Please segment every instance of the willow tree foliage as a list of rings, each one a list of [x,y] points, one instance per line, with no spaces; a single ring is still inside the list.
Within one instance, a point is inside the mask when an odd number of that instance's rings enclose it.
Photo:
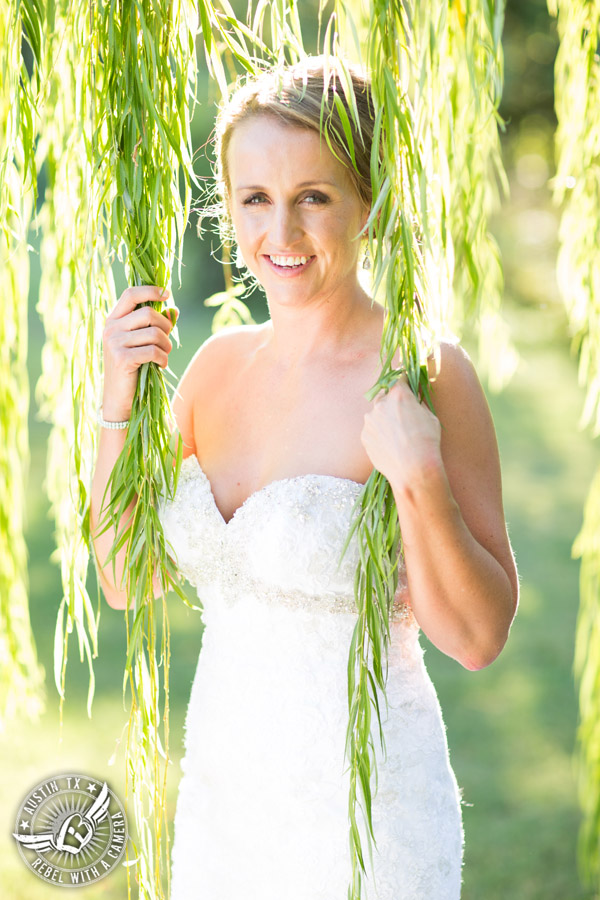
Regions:
[[[35,390],[40,416],[51,425],[47,454],[46,488],[55,525],[55,559],[60,566],[63,593],[56,621],[54,663],[55,682],[63,705],[70,634],[76,633],[80,659],[87,661],[89,675],[88,712],[90,716],[94,687],[93,659],[98,655],[98,616],[85,585],[90,555],[87,522],[90,483],[95,451],[96,426],[92,415],[100,388],[101,355],[99,338],[114,286],[94,185],[92,152],[93,92],[89,77],[92,45],[87,3],[56,2],[45,24],[44,103],[40,107],[40,137],[36,151],[39,169],[43,166],[45,193],[36,223],[42,234],[40,250],[41,275],[37,308],[45,333],[41,376]]]
[[[550,12],[558,17],[560,44],[555,67],[555,105],[558,122],[556,135],[557,169],[554,185],[554,197],[562,212],[559,233],[558,278],[560,290],[565,303],[579,356],[579,379],[586,392],[581,424],[589,427],[596,438],[600,432],[600,259],[598,251],[598,237],[600,233],[600,58],[598,52],[600,37],[600,0],[548,0]],[[600,473],[599,469],[591,485],[585,508],[583,527],[574,544],[574,555],[582,558],[580,574],[580,603],[576,641],[575,668],[580,684],[580,799],[585,819],[580,836],[580,859],[582,871],[589,881],[600,886],[600,720],[598,700],[600,696]]]
[[[485,377],[491,390],[499,390],[505,386],[516,369],[518,357],[501,310],[504,283],[499,248],[489,229],[490,218],[499,208],[501,196],[508,194],[508,184],[501,157],[500,132],[505,127],[498,110],[502,95],[504,66],[501,40],[503,27],[505,0],[463,0],[448,4],[448,71],[444,76],[444,65],[440,64],[441,78],[431,97],[442,95],[446,85],[450,83],[449,108],[444,125],[446,136],[442,143],[448,155],[449,180],[453,189],[444,191],[444,213],[449,219],[453,247],[445,254],[454,260],[451,326],[459,332],[469,322],[478,340],[478,368]],[[430,175],[435,179],[436,158],[432,157]],[[442,182],[444,169],[436,175]],[[435,123],[436,114],[432,108],[431,119]]]
[[[409,2],[398,5],[372,0],[366,30],[365,55],[372,78],[375,124],[371,167],[373,206],[369,222],[369,239],[374,261],[372,291],[387,311],[382,338],[380,376],[367,397],[388,389],[403,372],[415,394],[430,403],[427,357],[437,340],[463,320],[467,310],[479,317],[481,345],[485,347],[486,323],[497,320],[502,282],[498,253],[488,230],[488,219],[496,199],[494,178],[505,179],[499,153],[498,114],[502,81],[502,3]],[[385,747],[376,690],[385,688],[390,616],[398,578],[397,561],[402,542],[393,494],[386,479],[374,470],[361,495],[361,508],[350,533],[357,532],[360,560],[355,582],[358,617],[352,640],[348,669],[349,719],[346,750],[350,764],[350,793],[349,804],[352,877],[348,900],[361,897],[362,872],[366,871],[356,811],[359,802],[366,820],[368,850],[372,856],[371,786],[377,779],[371,731],[372,706],[377,715],[380,740]],[[500,383],[507,375],[496,370]]]
[[[47,194],[39,217],[44,233],[40,312],[46,326],[45,375],[37,393],[45,416],[53,423],[47,482],[56,523],[64,593],[57,624],[55,676],[62,697],[68,635],[76,629],[81,654],[89,659],[91,703],[98,620],[86,591],[90,470],[95,454],[95,408],[100,391],[99,333],[105,312],[115,299],[110,267],[115,256],[124,263],[129,283],[167,285],[182,242],[194,179],[189,122],[194,103],[196,35],[203,46],[210,71],[224,98],[238,73],[256,74],[266,65],[295,63],[305,55],[296,1],[249,2],[245,21],[237,18],[227,0],[117,0],[109,5],[59,0],[38,16],[48,41],[44,65],[43,134],[37,153],[47,172]],[[338,57],[331,101],[341,117],[344,135],[333,135],[324,94],[323,131],[329,143],[346,143],[351,166],[354,140],[360,140],[360,125],[341,49],[351,47],[372,71],[375,129],[371,167],[374,203],[369,223],[369,242],[374,260],[372,289],[387,311],[381,351],[381,374],[369,395],[390,387],[404,371],[415,394],[429,397],[426,357],[436,338],[462,319],[470,308],[496,313],[501,282],[497,255],[486,226],[495,197],[494,178],[500,177],[497,106],[501,87],[502,3],[437,0],[428,3],[336,3],[331,16],[319,5],[323,53]],[[180,458],[173,453],[169,404],[163,372],[150,363],[142,368],[126,441],[107,490],[108,524],[120,525],[111,555],[126,548],[130,607],[125,613],[128,641],[124,688],[132,697],[126,764],[137,829],[137,881],[141,898],[162,898],[168,843],[165,794],[168,741],[169,630],[164,596],[170,587],[183,596],[164,544],[157,502],[175,490]],[[383,476],[374,472],[362,493],[356,521],[360,558],[355,584],[358,618],[347,660],[349,716],[346,746],[350,775],[349,816],[352,868],[348,898],[358,900],[366,867],[357,812],[361,807],[371,856],[371,797],[376,778],[371,722],[376,703],[377,688],[385,690],[387,646],[401,539],[391,488]],[[216,322],[224,325],[233,311],[245,318],[239,285],[229,285]],[[31,163],[34,138],[24,143],[25,168]],[[13,16],[30,7],[15,0],[8,6]],[[133,519],[123,528],[122,513],[134,502]],[[153,597],[153,572],[159,577],[161,597]],[[8,96],[18,96],[21,89],[13,79]]]
[[[196,10],[192,3],[149,0],[124,1],[95,8],[93,26],[94,119],[91,140],[94,175],[106,212],[108,239],[124,261],[129,284],[169,286],[177,247],[180,253],[189,210],[192,180],[190,118],[195,92],[195,60]],[[118,532],[111,556],[125,545],[129,606],[125,615],[127,626],[127,656],[124,688],[130,687],[131,713],[127,745],[127,768],[137,830],[137,876],[140,898],[162,897],[166,818],[166,787],[168,752],[168,696],[169,632],[165,596],[172,587],[185,599],[167,550],[158,515],[159,498],[173,496],[182,452],[171,452],[172,427],[166,381],[160,367],[148,362],[140,371],[126,442],[107,487],[108,521]],[[164,705],[161,710],[159,663],[163,666]],[[155,600],[153,581],[156,574],[162,594]],[[133,504],[131,522],[123,513]]]
[[[27,302],[29,283],[29,259],[27,234],[37,195],[37,182],[34,149],[37,130],[36,107],[39,98],[43,45],[38,5],[34,3],[13,4],[3,0],[0,4],[0,269],[3,275],[2,306],[0,319],[0,732],[18,713],[32,719],[40,713],[42,702],[43,672],[38,663],[29,621],[26,548],[23,535],[25,500],[24,488],[29,464],[28,422],[29,390],[27,371]],[[23,40],[29,49],[30,69],[26,66],[20,50]]]

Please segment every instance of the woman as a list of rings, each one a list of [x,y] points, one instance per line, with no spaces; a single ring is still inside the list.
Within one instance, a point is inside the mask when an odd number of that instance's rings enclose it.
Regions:
[[[487,403],[468,357],[456,344],[442,344],[431,394],[436,416],[401,382],[370,404],[364,395],[377,379],[384,310],[362,289],[358,277],[359,241],[369,214],[370,107],[367,80],[352,69],[365,147],[357,139],[357,170],[344,164],[344,145],[334,154],[321,139],[319,120],[323,81],[322,61],[316,60],[282,74],[268,73],[239,90],[221,113],[217,124],[218,183],[243,261],[266,292],[270,317],[264,324],[229,329],[208,339],[195,355],[178,388],[173,407],[185,454],[176,498],[161,509],[165,532],[183,574],[198,588],[206,628],[186,721],[186,750],[175,823],[172,899],[343,900],[350,878],[348,842],[348,776],[343,754],[347,721],[347,659],[356,614],[352,586],[359,553],[354,542],[338,565],[356,499],[374,466],[392,485],[403,538],[404,569],[395,601],[387,683],[388,712],[382,707],[387,759],[375,738],[379,790],[373,800],[374,870],[362,895],[371,900],[456,900],[461,893],[462,833],[459,792],[450,766],[439,704],[423,664],[417,633],[420,627],[438,648],[472,671],[491,664],[505,644],[517,604],[518,580],[504,520],[497,445]],[[106,323],[103,429],[93,487],[92,517],[96,529],[104,488],[125,437],[109,423],[128,420],[140,364],[150,359],[165,367],[171,347],[167,317],[138,304],[164,298],[156,287],[126,289]],[[122,555],[113,574],[111,565],[99,571],[109,605],[123,609]],[[105,558],[114,536],[107,532],[94,540],[99,560]]]

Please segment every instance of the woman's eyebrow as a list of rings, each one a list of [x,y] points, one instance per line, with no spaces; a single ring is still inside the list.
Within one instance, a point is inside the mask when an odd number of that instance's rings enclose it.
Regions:
[[[332,187],[338,187],[335,183],[323,180],[315,180],[313,181],[305,181],[295,186],[295,189],[299,189],[308,186],[325,185]],[[244,185],[236,188],[236,191],[249,190],[265,190],[264,186],[260,185]]]
[[[325,180],[314,180],[312,181],[307,181],[300,183],[297,187],[299,188],[314,185],[326,185],[336,187],[337,185],[333,182]]]

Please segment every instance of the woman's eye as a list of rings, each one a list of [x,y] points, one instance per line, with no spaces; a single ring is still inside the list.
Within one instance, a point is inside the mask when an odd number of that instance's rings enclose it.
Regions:
[[[328,200],[324,195],[318,194],[313,193],[305,196],[304,200],[308,200],[310,204],[320,204],[324,203]]]
[[[301,202],[307,202],[311,205],[320,205],[326,203],[328,198],[324,195],[317,193],[310,193],[301,198]],[[243,200],[243,205],[261,205],[268,200],[267,199],[264,194],[255,194],[248,197]]]

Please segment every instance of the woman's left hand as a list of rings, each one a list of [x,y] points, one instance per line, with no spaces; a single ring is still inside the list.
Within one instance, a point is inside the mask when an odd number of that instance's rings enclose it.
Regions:
[[[375,397],[371,410],[365,414],[361,438],[362,443],[373,465],[392,483],[398,485],[410,483],[417,473],[433,464],[441,465],[441,452],[440,448],[441,428],[439,420],[426,405],[418,400],[408,385],[406,377],[402,376],[387,393],[382,392]]]

